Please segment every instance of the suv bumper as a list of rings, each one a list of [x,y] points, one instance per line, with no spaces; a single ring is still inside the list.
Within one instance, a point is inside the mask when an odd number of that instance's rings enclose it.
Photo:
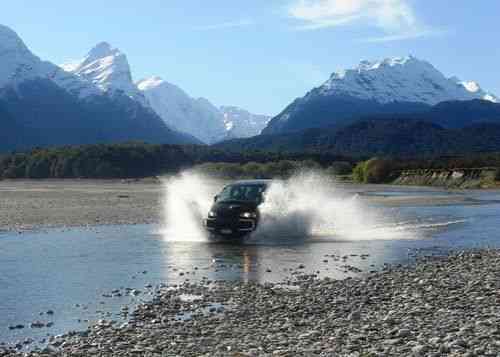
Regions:
[[[230,221],[232,222],[218,220],[215,218],[207,218],[204,222],[205,228],[210,232],[224,235],[239,234],[253,232],[256,228],[256,221],[252,219],[248,219],[240,218],[236,221]]]

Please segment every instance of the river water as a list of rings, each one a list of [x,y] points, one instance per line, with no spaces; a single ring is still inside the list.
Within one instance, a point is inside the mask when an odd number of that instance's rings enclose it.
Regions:
[[[500,246],[500,191],[449,191],[425,188],[408,188],[389,186],[345,186],[339,188],[345,198],[354,197],[362,203],[364,208],[346,212],[359,218],[350,222],[348,235],[337,234],[333,231],[304,237],[274,239],[268,235],[239,244],[233,244],[175,239],[175,232],[166,232],[160,226],[150,225],[96,227],[80,229],[56,229],[22,234],[0,233],[0,341],[10,344],[32,338],[35,345],[50,336],[73,330],[82,330],[90,323],[100,319],[124,320],[121,308],[128,305],[131,310],[134,305],[150,298],[159,284],[173,285],[187,281],[208,280],[279,281],[288,278],[301,265],[301,271],[339,279],[376,270],[387,264],[410,264],[415,256],[444,253],[450,250]],[[378,216],[388,218],[369,231],[357,230],[365,218],[365,210],[369,210]],[[30,328],[33,321],[50,322],[50,327]],[[317,205],[327,210],[331,208],[318,201]],[[8,328],[20,324],[25,328],[13,329]]]

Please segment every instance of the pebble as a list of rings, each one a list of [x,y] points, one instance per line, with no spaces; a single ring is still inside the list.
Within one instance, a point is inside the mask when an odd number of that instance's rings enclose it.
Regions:
[[[30,324],[31,329],[32,328],[41,328],[45,327],[45,323],[44,323],[40,321],[35,321]]]
[[[274,356],[446,356],[497,356],[500,349],[500,250],[478,250],[471,252],[463,252],[440,258],[420,258],[415,267],[387,266],[380,272],[343,280],[321,279],[316,275],[295,272],[282,283],[229,282],[225,281],[179,284],[176,290],[161,286],[152,301],[138,305],[134,310],[130,309],[128,322],[120,325],[108,320],[101,320],[84,332],[66,334],[53,339],[45,349],[22,352],[0,344],[0,356],[19,357],[94,356]],[[179,297],[186,294],[203,297],[193,301],[184,301]]]

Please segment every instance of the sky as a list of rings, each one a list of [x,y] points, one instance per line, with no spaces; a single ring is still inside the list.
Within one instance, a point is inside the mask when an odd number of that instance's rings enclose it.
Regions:
[[[296,98],[327,80],[333,71],[356,66],[362,60],[375,60],[388,57],[412,55],[430,62],[447,76],[455,75],[464,80],[475,80],[485,89],[500,96],[500,0],[261,0],[244,1],[224,0],[151,0],[131,1],[119,0],[72,2],[65,0],[15,0],[2,3],[0,23],[14,29],[34,53],[43,59],[59,64],[81,58],[98,42],[107,41],[127,55],[135,81],[154,74],[179,86],[193,97],[204,97],[217,105],[236,105],[256,113],[276,115]]]

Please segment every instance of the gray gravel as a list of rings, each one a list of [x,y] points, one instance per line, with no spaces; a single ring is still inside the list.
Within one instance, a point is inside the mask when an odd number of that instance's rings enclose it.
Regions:
[[[281,284],[210,282],[194,285],[186,284],[176,289],[163,287],[152,302],[139,306],[127,324],[121,324],[102,320],[87,331],[53,338],[45,350],[30,352],[28,356],[464,356],[500,356],[500,250],[482,250],[454,254],[446,258],[434,258],[421,261],[413,267],[388,269],[359,278],[342,280],[320,279],[310,275],[295,275]],[[0,356],[21,356],[12,350],[0,352]]]
[[[92,226],[99,225],[155,223],[160,221],[163,188],[158,179],[151,178],[139,180],[0,180],[0,231],[17,231],[22,232],[27,230],[57,227]]]
[[[126,180],[57,179],[45,180],[0,180],[0,231],[17,231],[36,230],[48,228],[80,227],[100,225],[129,224],[144,224],[161,222],[163,192],[164,188],[158,178],[148,178],[139,180],[130,179]],[[383,204],[387,206],[397,206],[409,204],[414,205],[463,204],[466,200],[469,205],[475,201],[464,195],[451,195],[447,193],[442,195],[400,197],[396,196],[392,197],[363,196],[364,199],[376,204]],[[374,185],[359,185],[348,184],[339,186],[348,194],[354,194],[358,192],[368,193],[372,191],[391,190],[396,186]],[[221,182],[217,186],[218,190],[225,183]]]

